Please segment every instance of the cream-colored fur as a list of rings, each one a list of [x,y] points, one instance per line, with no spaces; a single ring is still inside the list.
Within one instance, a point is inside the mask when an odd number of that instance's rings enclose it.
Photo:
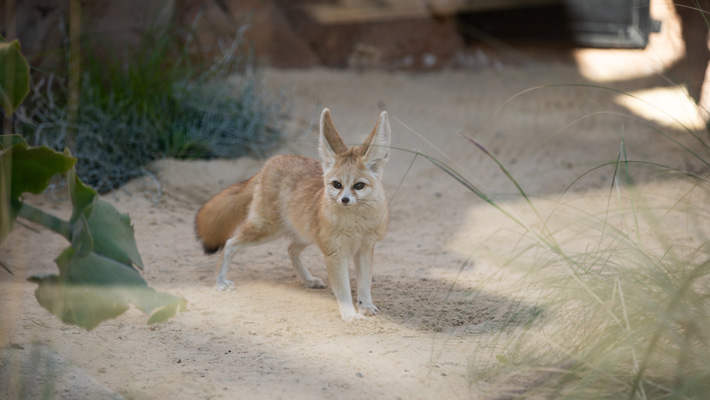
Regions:
[[[388,208],[381,180],[383,169],[388,160],[391,131],[387,112],[382,112],[374,129],[361,146],[347,147],[335,128],[328,109],[324,109],[321,115],[319,149],[321,161],[299,156],[276,156],[269,159],[258,173],[248,180],[231,186],[216,195],[201,208],[196,217],[197,232],[208,254],[224,247],[223,259],[217,278],[218,289],[223,290],[230,288],[234,283],[226,279],[232,258],[241,250],[283,236],[289,237],[288,254],[299,278],[310,288],[325,288],[323,282],[311,274],[301,261],[300,254],[309,245],[315,243],[323,252],[331,287],[336,298],[342,318],[347,321],[377,314],[378,309],[372,302],[371,291],[373,250],[375,243],[384,236],[388,222]],[[354,259],[357,282],[357,313],[353,305],[349,281],[349,262]]]

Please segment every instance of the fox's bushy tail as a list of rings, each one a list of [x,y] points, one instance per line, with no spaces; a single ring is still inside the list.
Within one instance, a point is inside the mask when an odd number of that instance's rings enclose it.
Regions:
[[[250,184],[254,178],[231,185],[220,192],[207,202],[198,212],[195,219],[196,232],[198,237],[202,242],[205,254],[213,254],[222,248],[235,230],[247,217],[254,190],[254,184]]]

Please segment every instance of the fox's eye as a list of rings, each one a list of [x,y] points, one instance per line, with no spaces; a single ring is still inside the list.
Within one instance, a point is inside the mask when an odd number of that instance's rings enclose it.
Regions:
[[[365,183],[361,182],[357,182],[353,187],[353,189],[358,190],[360,190],[364,188],[365,187]]]
[[[337,181],[333,181],[332,184],[332,186],[336,189],[340,189],[342,188],[342,184],[341,183]]]

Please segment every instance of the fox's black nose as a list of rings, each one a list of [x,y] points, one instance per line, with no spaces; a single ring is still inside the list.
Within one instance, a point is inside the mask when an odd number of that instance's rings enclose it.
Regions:
[[[342,203],[345,204],[349,203],[350,201],[351,200],[347,197],[343,197],[341,200]]]

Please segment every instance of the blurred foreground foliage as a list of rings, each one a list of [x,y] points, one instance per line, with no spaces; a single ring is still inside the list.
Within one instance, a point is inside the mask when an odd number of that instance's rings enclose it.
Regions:
[[[186,301],[182,298],[166,293],[160,293],[148,287],[138,271],[144,267],[136,245],[130,218],[99,197],[97,192],[83,183],[77,176],[74,167],[77,161],[68,151],[61,153],[44,146],[32,149],[20,135],[1,135],[0,140],[0,243],[7,237],[18,217],[37,223],[65,237],[71,243],[55,260],[59,268],[59,275],[33,276],[30,281],[37,283],[36,298],[42,306],[65,322],[91,330],[104,320],[118,316],[133,304],[149,315],[149,323],[161,322],[175,315],[177,311],[185,309]],[[0,92],[3,96],[3,108],[6,116],[11,116],[28,92],[23,82],[29,82],[29,69],[26,60],[20,52],[19,42],[15,40],[9,44],[3,42],[0,46],[0,64],[3,78],[0,82]],[[23,201],[23,193],[41,194],[48,186],[51,178],[58,174],[65,174],[73,209],[70,221],[60,219]],[[11,274],[11,268],[2,266]]]

